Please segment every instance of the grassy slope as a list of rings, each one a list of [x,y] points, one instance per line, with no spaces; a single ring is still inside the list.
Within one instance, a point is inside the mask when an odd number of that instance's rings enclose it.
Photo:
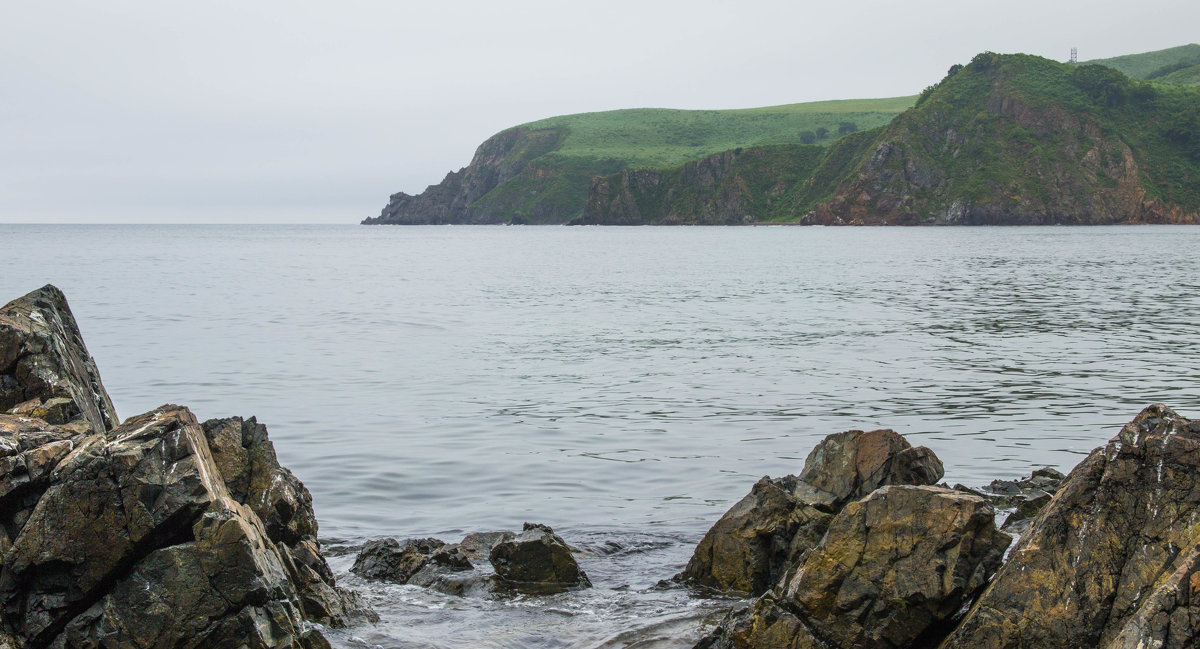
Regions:
[[[1200,89],[1134,81],[1114,70],[1094,65],[1072,66],[1029,55],[998,55],[986,53],[930,90],[926,98],[887,126],[845,137],[823,148],[788,146],[746,151],[715,186],[686,181],[686,166],[662,173],[663,181],[646,190],[629,189],[644,222],[687,222],[689,210],[703,217],[732,185],[746,190],[740,203],[757,221],[800,221],[815,206],[828,200],[836,189],[853,188],[882,142],[898,142],[909,155],[885,161],[885,169],[866,172],[877,181],[889,175],[898,184],[894,193],[913,196],[913,207],[923,215],[956,199],[993,206],[1020,195],[1032,204],[1073,209],[1071,201],[1087,201],[1093,181],[1101,188],[1116,186],[1116,180],[1105,172],[1122,167],[1116,150],[1123,143],[1131,148],[1141,172],[1140,184],[1149,196],[1193,210],[1200,208]],[[946,180],[935,187],[921,188],[904,185],[909,161]],[[999,115],[994,104],[998,97],[1011,97],[1032,110],[1023,126],[1016,119]],[[1094,137],[1079,129],[1054,127],[1068,115],[1075,115],[1099,128]],[[1102,158],[1094,180],[1084,168],[1081,157],[1095,148]],[[789,161],[792,169],[764,168],[758,157],[768,162]],[[621,176],[611,176],[609,182],[621,188]],[[790,189],[779,192],[778,183],[790,183]],[[1072,195],[1065,187],[1085,188]]]
[[[566,128],[569,134],[554,155],[562,157],[621,160],[626,167],[667,168],[709,155],[742,147],[779,144],[799,144],[801,132],[824,128],[829,132],[826,141],[836,138],[840,122],[853,122],[860,131],[887,124],[895,115],[912,106],[916,98],[910,97],[827,101],[738,110],[701,110],[633,109],[555,117],[521,125],[526,128]]]
[[[836,141],[841,123],[849,122],[862,131],[882,126],[915,102],[916,96],[904,97],[813,102],[751,109],[713,110],[633,109],[559,116],[513,127],[529,131],[552,129],[565,133],[557,147],[532,159],[525,171],[494,188],[471,206],[479,214],[501,214],[516,222],[541,223],[565,222],[581,213],[592,178],[634,168],[668,169],[706,156],[738,148],[801,143],[801,133],[825,128],[829,133],[818,144]]]
[[[1130,77],[1140,79],[1155,79],[1155,73],[1166,67],[1182,63],[1200,64],[1200,44],[1190,44],[1152,52],[1127,55],[1103,59],[1098,59],[1082,62],[1081,65],[1094,64],[1112,68],[1117,70]],[[1185,81],[1160,78],[1156,80],[1174,83],[1194,83],[1194,81]]]

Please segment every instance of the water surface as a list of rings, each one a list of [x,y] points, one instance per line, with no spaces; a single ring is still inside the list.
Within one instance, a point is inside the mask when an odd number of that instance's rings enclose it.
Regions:
[[[9,299],[50,282],[65,290],[120,415],[127,417],[169,402],[187,404],[201,418],[252,414],[268,425],[280,457],[313,491],[323,537],[337,549],[377,536],[439,536],[453,541],[467,532],[545,522],[577,544],[615,540],[635,550],[585,561],[597,591],[546,601],[492,602],[458,601],[410,587],[366,587],[386,615],[379,628],[353,630],[337,642],[386,646],[590,646],[621,641],[628,627],[662,628],[709,613],[714,604],[650,586],[677,571],[704,530],[760,476],[796,473],[814,443],[833,431],[890,427],[935,450],[946,465],[947,481],[978,485],[1047,465],[1067,470],[1149,402],[1165,402],[1186,415],[1199,415],[1200,227],[892,228],[659,228],[254,226],[0,226],[0,298]]]

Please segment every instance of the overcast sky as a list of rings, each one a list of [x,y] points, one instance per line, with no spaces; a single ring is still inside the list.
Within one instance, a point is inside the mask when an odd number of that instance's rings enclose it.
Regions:
[[[1065,61],[1072,45],[1087,59],[1153,50],[1200,41],[1200,3],[1195,0],[970,2],[965,0],[824,2],[745,0],[738,2],[623,0],[579,3],[522,0],[437,2],[221,0],[192,1],[6,1],[0,11],[0,222],[353,222],[377,214],[393,191],[416,193],[467,163],[479,142],[509,126],[553,115],[633,107],[742,108],[813,100],[912,95],[979,51],[1027,52]]]

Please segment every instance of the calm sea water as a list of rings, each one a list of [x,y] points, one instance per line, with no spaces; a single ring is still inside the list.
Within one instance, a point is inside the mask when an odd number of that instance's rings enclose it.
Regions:
[[[1165,402],[1186,415],[1200,416],[1200,227],[992,228],[634,228],[270,226],[0,226],[0,300],[53,282],[65,291],[121,417],[169,402],[188,404],[200,418],[252,414],[268,425],[280,457],[314,493],[322,534],[336,551],[375,536],[439,535],[451,541],[469,531],[519,528],[522,521],[544,521],[581,546],[616,539],[629,550],[584,562],[598,589],[552,600],[505,602],[462,601],[410,588],[361,585],[385,612],[384,624],[337,636],[346,646],[620,646],[634,627],[644,645],[714,610],[715,604],[649,588],[678,569],[707,527],[760,476],[796,473],[813,444],[834,431],[890,427],[933,449],[946,464],[946,481],[977,485],[1047,465],[1067,470],[1149,402]]]

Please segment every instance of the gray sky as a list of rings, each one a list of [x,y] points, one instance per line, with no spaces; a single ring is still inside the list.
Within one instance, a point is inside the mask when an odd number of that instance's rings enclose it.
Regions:
[[[738,2],[626,0],[580,3],[522,0],[441,2],[210,0],[202,2],[104,0],[5,3],[0,10],[0,222],[353,222],[377,214],[393,191],[416,193],[467,163],[476,146],[488,136],[511,125],[559,114],[634,107],[739,108],[828,99],[912,95],[979,51],[1026,52],[1064,60],[1074,44],[1084,60],[1200,42],[1200,2],[1159,0],[1141,2],[1016,0],[1005,2],[936,1],[815,3],[749,0]]]

